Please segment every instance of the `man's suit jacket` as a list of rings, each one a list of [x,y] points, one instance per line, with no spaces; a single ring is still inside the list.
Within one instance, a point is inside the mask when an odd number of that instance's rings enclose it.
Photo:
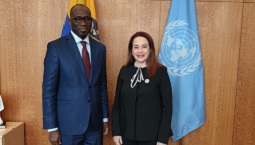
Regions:
[[[122,67],[119,74],[117,84],[116,94],[112,110],[112,132],[113,136],[121,136],[127,139],[139,141],[158,141],[167,144],[169,137],[173,134],[170,127],[171,123],[172,109],[172,97],[171,86],[167,71],[165,68],[158,68],[154,77],[148,77],[147,72],[147,68],[142,68],[143,77],[146,81],[138,82],[134,88],[130,88],[131,79],[137,71],[137,69],[134,65]]]
[[[108,118],[108,98],[107,91],[106,68],[106,49],[104,45],[97,41],[91,38],[89,38],[91,50],[91,66],[90,79],[87,78],[86,72],[76,43],[71,33],[66,36],[48,43],[47,50],[44,62],[43,91],[43,129],[50,129],[58,127],[61,133],[65,135],[78,135],[84,133],[88,126],[90,119],[93,124],[93,127],[96,127],[102,130],[103,118]]]

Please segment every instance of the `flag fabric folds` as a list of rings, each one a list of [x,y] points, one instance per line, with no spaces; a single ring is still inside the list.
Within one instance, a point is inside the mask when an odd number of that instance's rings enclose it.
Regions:
[[[61,36],[64,36],[71,32],[71,26],[69,24],[68,20],[70,17],[70,11],[73,6],[77,4],[83,4],[85,5],[90,9],[91,13],[91,17],[93,18],[92,23],[93,23],[92,25],[92,29],[90,33],[91,36],[99,40],[98,29],[97,21],[96,16],[95,4],[94,0],[70,0],[70,1],[67,14],[65,22],[63,27]]]
[[[173,107],[172,122],[171,126],[173,133],[172,139],[174,141],[178,140],[190,132],[198,128],[205,123],[205,118],[204,93],[204,83],[203,68],[198,29],[196,14],[195,0],[172,0],[171,7],[169,12],[167,21],[161,46],[159,56],[159,61],[167,67],[168,74],[170,78],[172,86],[173,103]]]

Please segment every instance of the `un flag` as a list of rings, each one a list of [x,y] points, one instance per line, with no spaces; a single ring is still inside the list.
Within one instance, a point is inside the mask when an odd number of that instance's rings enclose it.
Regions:
[[[171,126],[173,133],[172,139],[174,141],[178,140],[190,132],[196,129],[204,124],[205,118],[204,93],[204,82],[203,69],[202,58],[200,48],[199,36],[197,23],[195,1],[193,0],[172,0],[172,2],[167,21],[161,46],[159,56],[159,61],[167,67],[168,72],[171,82],[172,86],[173,106],[172,122]]]

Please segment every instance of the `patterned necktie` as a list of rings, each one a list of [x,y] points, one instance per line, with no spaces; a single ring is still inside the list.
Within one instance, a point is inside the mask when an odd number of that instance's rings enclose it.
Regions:
[[[81,41],[82,46],[83,44],[82,54],[82,58],[83,62],[86,72],[88,78],[90,78],[90,66],[91,68],[90,64],[90,60],[88,52],[86,46],[86,42],[85,41]]]

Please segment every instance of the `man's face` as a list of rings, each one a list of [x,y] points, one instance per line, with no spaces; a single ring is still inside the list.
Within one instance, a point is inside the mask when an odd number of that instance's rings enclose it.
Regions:
[[[82,39],[86,38],[86,37],[90,32],[92,25],[92,20],[90,11],[84,6],[83,6],[78,5],[73,8],[71,13],[70,14],[69,24],[71,25],[72,29],[72,31]]]

